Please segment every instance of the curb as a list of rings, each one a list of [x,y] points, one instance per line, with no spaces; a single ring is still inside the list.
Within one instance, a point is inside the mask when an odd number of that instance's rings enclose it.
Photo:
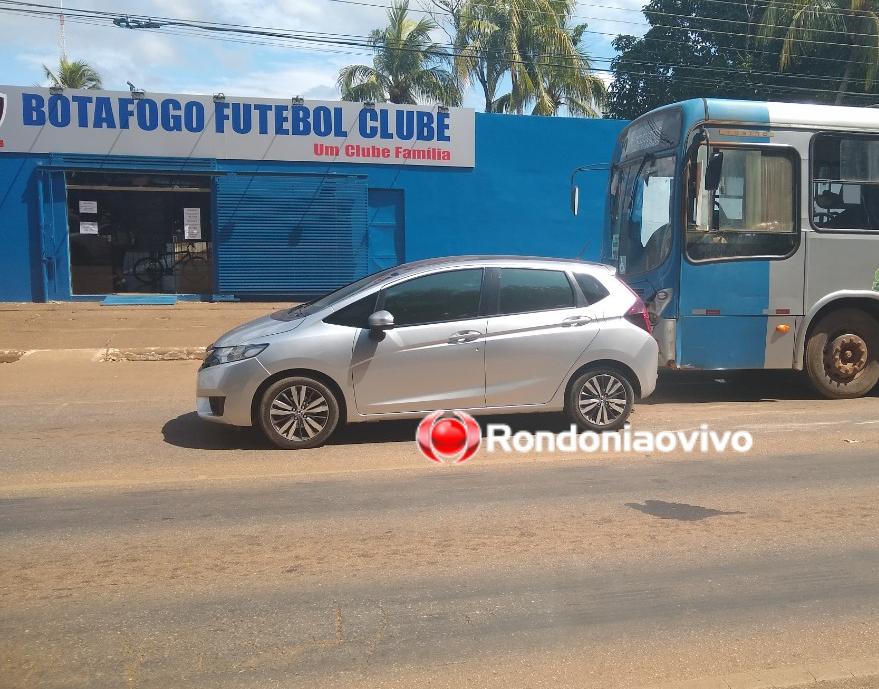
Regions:
[[[21,359],[27,352],[20,350],[0,350],[0,363],[13,363]]]
[[[100,361],[106,362],[127,361],[165,361],[188,360],[203,360],[205,355],[205,347],[146,347],[144,348],[107,348],[100,357]]]
[[[20,350],[0,349],[0,364],[17,362],[26,357],[34,356],[43,358],[47,357],[74,356],[84,357],[91,361],[97,362],[140,361],[161,361],[204,360],[206,347],[135,347],[133,348],[114,348],[42,349]]]
[[[866,659],[833,661],[828,663],[743,672],[701,679],[670,682],[644,688],[646,689],[786,689],[816,687],[819,682],[846,680],[875,677],[879,677],[879,657]]]

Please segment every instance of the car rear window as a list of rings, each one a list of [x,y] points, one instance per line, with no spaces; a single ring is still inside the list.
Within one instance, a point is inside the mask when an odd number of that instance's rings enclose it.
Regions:
[[[591,275],[586,273],[576,273],[575,278],[586,300],[589,305],[596,303],[609,295],[609,291],[598,279]]]

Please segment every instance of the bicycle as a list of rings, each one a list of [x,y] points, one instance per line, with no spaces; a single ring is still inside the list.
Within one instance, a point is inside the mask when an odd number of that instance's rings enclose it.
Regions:
[[[134,265],[132,271],[134,278],[146,286],[156,286],[164,275],[173,273],[179,267],[185,276],[188,269],[206,267],[208,263],[204,257],[195,251],[195,246],[193,242],[188,242],[186,252],[174,252],[174,251],[151,255],[138,260]]]

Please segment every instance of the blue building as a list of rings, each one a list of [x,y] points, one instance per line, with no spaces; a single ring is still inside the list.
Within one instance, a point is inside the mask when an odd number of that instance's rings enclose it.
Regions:
[[[420,258],[469,253],[527,254],[595,259],[600,252],[606,173],[583,175],[579,218],[569,212],[569,174],[578,165],[607,163],[624,121],[475,114],[468,110],[368,104],[313,103],[195,97],[1,87],[0,134],[0,301],[96,299],[115,292],[179,293],[205,299],[299,297],[324,292],[381,268]]]

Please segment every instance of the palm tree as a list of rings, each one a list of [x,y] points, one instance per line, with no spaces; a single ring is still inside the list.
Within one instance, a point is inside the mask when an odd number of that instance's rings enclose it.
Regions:
[[[430,18],[423,18],[417,21],[408,17],[408,0],[394,3],[388,12],[388,27],[371,31],[370,42],[376,53],[372,65],[353,65],[345,67],[340,71],[338,82],[343,100],[364,102],[369,101],[414,104],[420,99],[447,105],[460,105],[461,93],[455,76],[441,65],[446,57],[440,46],[432,41],[430,34],[437,26]]]
[[[591,66],[588,54],[579,48],[583,34],[587,28],[585,23],[565,30],[569,33],[571,45],[575,47],[577,57],[566,61],[549,60],[542,67],[538,86],[533,95],[534,105],[532,115],[557,115],[564,105],[572,116],[601,117],[600,110],[606,100],[607,88],[601,78],[591,72]]]
[[[851,82],[855,78],[861,79],[865,90],[871,89],[879,69],[879,14],[876,0],[769,0],[760,28],[760,39],[765,43],[779,37],[783,39],[779,57],[779,70],[784,71],[801,59],[813,55],[824,43],[838,47],[846,62],[845,69],[837,92],[836,104],[842,103]]]
[[[98,72],[86,62],[81,60],[70,61],[63,57],[59,61],[57,72],[53,72],[47,65],[43,65],[45,76],[50,82],[52,86],[74,89],[101,89],[102,81]]]
[[[526,107],[533,104],[532,114],[555,115],[564,105],[572,115],[597,116],[606,94],[604,83],[592,73],[588,55],[579,47],[587,25],[567,26],[576,5],[576,0],[470,0],[462,10],[456,45],[456,69],[460,77],[468,75],[479,81],[484,91],[487,111],[524,113]],[[509,73],[511,88],[509,93],[496,98],[496,91],[503,75]]]
[[[455,30],[454,42],[455,50],[454,67],[460,81],[467,82],[470,77],[478,82],[483,92],[484,102],[484,111],[488,113],[502,111],[503,101],[498,100],[497,92],[503,77],[510,67],[504,53],[506,45],[505,37],[509,30],[501,5],[493,0],[466,0],[454,16]]]

